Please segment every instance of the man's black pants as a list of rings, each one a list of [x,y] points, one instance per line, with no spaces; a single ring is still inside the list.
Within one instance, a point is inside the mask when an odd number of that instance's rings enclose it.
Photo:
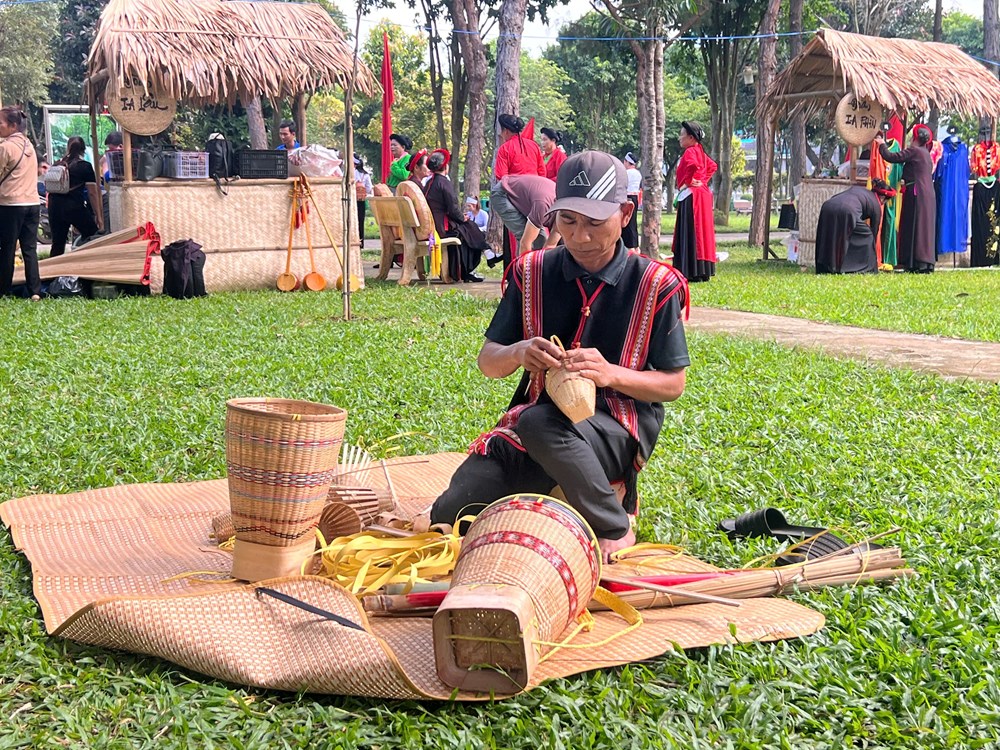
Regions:
[[[521,414],[515,429],[526,451],[521,451],[501,437],[493,437],[489,444],[489,455],[470,455],[453,476],[450,486],[436,501],[431,512],[431,523],[454,523],[460,516],[477,513],[495,500],[517,493],[550,493],[555,486],[560,486],[568,501],[588,522],[599,538],[620,539],[629,530],[629,518],[610,483],[622,479],[635,456],[638,446],[634,438],[610,415],[599,411],[591,418],[575,425],[552,403],[531,406]]]
[[[16,248],[19,242],[24,263],[25,279],[30,295],[41,295],[41,287],[38,267],[37,246],[40,206],[36,204],[29,206],[0,206],[0,297],[9,294],[11,290]]]

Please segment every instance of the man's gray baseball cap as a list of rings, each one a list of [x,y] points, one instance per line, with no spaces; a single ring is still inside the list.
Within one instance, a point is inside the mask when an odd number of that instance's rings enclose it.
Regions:
[[[607,220],[619,209],[622,204],[628,202],[626,169],[620,160],[605,152],[589,150],[568,157],[559,170],[556,183],[556,199],[546,215],[562,210],[575,212],[597,221]]]

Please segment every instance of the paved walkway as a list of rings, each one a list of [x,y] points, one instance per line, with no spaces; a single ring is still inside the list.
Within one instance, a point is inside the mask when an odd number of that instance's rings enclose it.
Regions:
[[[786,346],[818,349],[829,355],[932,373],[951,379],[970,379],[1000,383],[1000,344],[821,323],[804,319],[702,307],[694,307],[686,325],[689,330],[713,334],[723,334],[776,342]],[[451,285],[433,283],[428,287],[440,293],[456,291],[487,299],[500,299],[500,282],[490,279],[480,283],[462,283]],[[398,279],[399,269],[393,269],[389,279]],[[370,277],[377,273],[367,264],[366,270]]]
[[[933,373],[951,379],[971,379],[1000,383],[1000,344],[836,325],[789,317],[709,308],[693,308],[687,327],[698,332],[724,334],[772,341],[792,347],[817,348],[830,355]]]

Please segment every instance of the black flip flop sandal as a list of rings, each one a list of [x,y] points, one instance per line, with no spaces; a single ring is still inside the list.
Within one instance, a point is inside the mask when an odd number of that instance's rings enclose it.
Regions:
[[[776,564],[780,566],[793,564],[815,559],[837,552],[851,545],[825,528],[792,525],[787,522],[782,512],[775,508],[765,508],[746,513],[734,519],[725,519],[718,524],[719,530],[724,531],[731,540],[742,538],[756,538],[769,536],[781,541],[793,543],[794,549],[787,551],[776,560]],[[860,552],[881,549],[879,545],[872,544],[859,547]]]
[[[795,541],[809,538],[827,532],[826,528],[791,525],[787,522],[782,512],[778,509],[769,507],[745,513],[734,519],[725,519],[718,524],[718,529],[725,532],[731,540],[739,538],[754,538],[770,536],[782,541]]]

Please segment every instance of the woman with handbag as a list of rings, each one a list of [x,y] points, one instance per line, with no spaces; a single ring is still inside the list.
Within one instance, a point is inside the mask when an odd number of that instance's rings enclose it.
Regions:
[[[84,158],[86,147],[82,138],[75,136],[68,139],[66,155],[50,169],[46,176],[46,186],[49,197],[49,219],[52,233],[51,258],[64,254],[70,227],[75,228],[85,241],[96,234],[104,226],[103,206],[93,166]],[[66,175],[62,179],[62,187],[57,187],[56,167],[64,168]]]
[[[20,243],[27,285],[32,300],[39,300],[41,292],[37,255],[37,244],[40,209],[37,191],[37,154],[24,134],[26,115],[16,107],[5,107],[0,110],[0,296],[8,295],[11,291],[16,247]]]

